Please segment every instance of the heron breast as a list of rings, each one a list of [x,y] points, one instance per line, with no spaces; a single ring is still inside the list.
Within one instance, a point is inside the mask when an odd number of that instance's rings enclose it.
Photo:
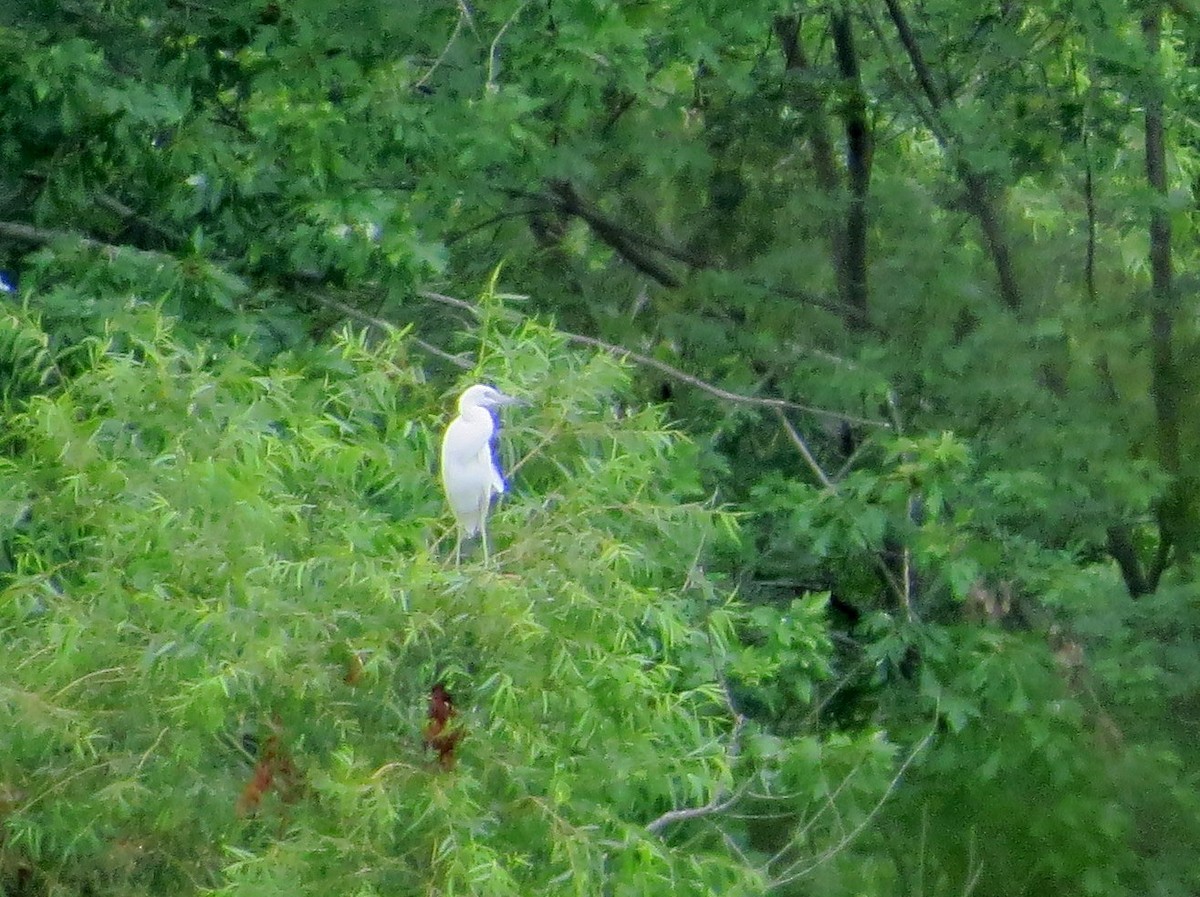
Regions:
[[[485,510],[492,496],[503,491],[503,482],[488,453],[467,463],[452,463],[446,466],[443,475],[447,497],[452,509],[460,518],[479,514],[481,509]]]

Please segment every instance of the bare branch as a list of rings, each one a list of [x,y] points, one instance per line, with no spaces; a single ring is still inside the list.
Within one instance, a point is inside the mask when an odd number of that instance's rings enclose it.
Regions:
[[[982,860],[976,862],[972,862],[974,858],[974,838],[972,838],[971,847],[971,856],[968,863],[968,868],[972,870],[970,877],[964,885],[963,893],[963,897],[969,897],[975,890],[982,875],[984,864]]]
[[[850,784],[862,768],[866,765],[867,759],[863,758],[844,776],[833,791],[827,795],[824,803],[796,832],[791,840],[793,842],[803,839],[813,828],[827,810],[837,812],[836,800]],[[786,852],[787,844],[767,863],[768,868]]]
[[[680,286],[680,278],[664,264],[653,257],[652,252],[685,264],[691,269],[725,270],[712,261],[648,233],[636,230],[603,213],[595,204],[581,196],[572,184],[562,180],[551,182],[548,190],[536,193],[508,187],[501,192],[510,197],[532,201],[551,208],[560,214],[578,217],[586,223],[594,235],[632,267],[665,287],[674,288]],[[747,277],[744,282],[773,294],[796,300],[852,321],[856,329],[877,332],[877,328],[860,310],[840,302],[826,299],[804,290]]]
[[[823,486],[828,494],[835,494],[838,486],[826,473],[808,447],[807,443],[780,408],[776,408],[776,413],[781,423],[791,440]],[[905,584],[899,583],[881,556],[875,555],[876,568],[890,589],[905,608],[911,618],[911,600],[909,586],[909,574],[906,548],[905,577]]]
[[[479,37],[479,32],[475,21],[473,8],[467,0],[457,0],[457,4],[468,25],[470,26],[472,33]]]
[[[685,383],[723,400],[739,404],[775,409],[800,411],[824,418],[873,427],[889,428],[889,424],[885,421],[857,416],[782,399],[753,396],[731,392],[659,360],[624,347],[581,334],[565,331],[560,331],[569,342],[602,350],[616,356],[659,371],[680,382]],[[72,242],[113,255],[124,252],[152,257],[174,259],[173,256],[129,246],[115,245],[73,232],[39,228],[19,222],[0,221],[0,236],[25,242],[43,245],[59,242]],[[396,327],[390,323],[323,294],[309,292],[310,297],[361,322],[384,329]],[[434,291],[419,291],[417,295],[429,301],[466,311],[478,318],[482,311],[476,306],[458,298]],[[454,355],[417,337],[409,335],[414,343],[427,352],[463,369],[470,369],[474,365],[462,357]],[[501,313],[505,319],[518,323],[524,316],[512,310]]]
[[[443,241],[447,247],[455,244],[477,232],[510,219],[527,217],[536,210],[529,208],[512,209],[492,215],[480,222],[455,230],[450,231],[443,237]]]
[[[110,258],[122,252],[153,257],[174,259],[173,256],[129,246],[108,243],[73,232],[39,228],[18,222],[0,221],[0,236],[41,245],[46,245],[58,242],[71,242],[106,253]],[[332,297],[311,290],[305,292],[309,297],[326,306],[361,322],[388,332],[398,329],[394,324],[361,311]],[[424,351],[463,369],[471,369],[474,365],[468,360],[448,352],[410,333],[407,338]],[[116,200],[107,199],[104,204],[119,214],[137,214]],[[170,234],[155,227],[165,234]]]
[[[669,811],[647,824],[646,829],[653,834],[658,834],[662,829],[671,824],[692,819],[707,817],[721,813],[734,804],[743,795],[743,790],[739,789],[736,793],[730,794],[726,791],[718,791],[711,801],[700,807],[682,808]]]
[[[114,197],[105,194],[101,194],[95,197],[98,204],[125,219],[134,222],[166,239],[171,244],[177,247],[187,246],[188,240],[184,236],[173,231],[148,218]]]
[[[647,234],[638,233],[612,219],[582,197],[570,181],[558,180],[551,183],[549,195],[540,197],[562,214],[575,216],[583,220],[597,237],[621,256],[629,265],[666,287],[677,288],[682,284],[680,278],[651,255],[654,251],[672,258],[679,258],[684,252],[671,247]],[[693,268],[698,265],[689,260]]]
[[[747,868],[754,868],[754,864],[741,848],[736,843],[728,833],[714,822],[709,819],[709,824],[718,831],[724,842],[730,851],[736,855]]]
[[[472,304],[460,299],[440,293],[429,291],[420,291],[416,294],[422,298],[452,307],[467,311],[476,316],[480,316],[480,310]]]
[[[35,805],[52,794],[62,790],[71,782],[90,773],[105,769],[111,769],[113,761],[105,760],[83,768],[58,780],[33,797],[27,800],[13,815],[24,814]]]
[[[24,242],[44,245],[56,242],[76,242],[91,248],[106,249],[114,249],[119,248],[73,232],[39,228],[19,222],[0,221],[0,236]]]

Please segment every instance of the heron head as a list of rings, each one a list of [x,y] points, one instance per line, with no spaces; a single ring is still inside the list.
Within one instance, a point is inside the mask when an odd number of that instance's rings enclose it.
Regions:
[[[482,384],[476,384],[466,389],[461,395],[458,401],[458,407],[460,414],[469,409],[477,407],[489,409],[501,406],[522,403],[520,399],[504,394],[490,385]]]

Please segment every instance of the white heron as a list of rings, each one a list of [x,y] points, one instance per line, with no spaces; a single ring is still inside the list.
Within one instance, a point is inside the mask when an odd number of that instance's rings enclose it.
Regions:
[[[441,450],[441,478],[448,502],[456,519],[458,532],[455,548],[456,564],[461,560],[462,541],[478,533],[481,538],[485,565],[489,557],[486,522],[492,497],[506,491],[506,484],[493,452],[496,424],[491,409],[521,402],[488,385],[476,384],[466,389],[457,401],[458,415],[448,425],[443,438]]]

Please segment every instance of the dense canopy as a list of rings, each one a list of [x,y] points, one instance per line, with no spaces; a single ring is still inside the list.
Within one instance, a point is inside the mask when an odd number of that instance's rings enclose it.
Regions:
[[[1197,231],[1200,190],[1200,8],[1191,0],[790,0],[495,0],[300,0],[230,4],[194,0],[31,1],[0,10],[0,272],[0,491],[0,895],[277,895],[1187,895],[1200,888],[1200,663]],[[493,557],[453,564],[454,524],[438,483],[438,443],[459,391],[489,381],[532,403],[504,420],[498,445],[510,486],[489,522]]]

